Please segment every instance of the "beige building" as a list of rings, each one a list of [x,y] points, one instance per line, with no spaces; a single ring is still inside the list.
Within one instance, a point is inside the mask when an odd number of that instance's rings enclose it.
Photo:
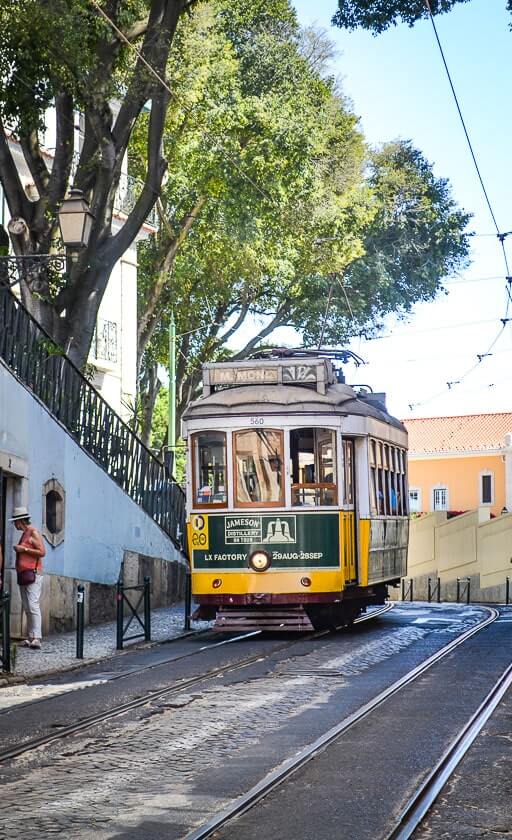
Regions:
[[[458,416],[421,418],[404,421],[409,435],[409,496],[411,513],[438,511],[462,512],[481,507],[487,509],[494,516],[499,515],[504,507],[512,512],[512,413],[495,413]]]

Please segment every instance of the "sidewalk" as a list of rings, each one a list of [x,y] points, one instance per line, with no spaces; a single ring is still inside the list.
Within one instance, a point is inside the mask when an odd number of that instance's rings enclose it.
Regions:
[[[116,621],[103,624],[86,626],[84,630],[84,658],[80,660],[76,658],[76,632],[57,634],[44,638],[41,651],[21,647],[21,643],[14,642],[16,652],[12,666],[12,673],[8,675],[0,673],[0,687],[16,678],[31,679],[38,676],[60,673],[84,664],[88,664],[124,653],[116,650]],[[177,637],[184,632],[184,604],[180,603],[169,607],[162,607],[151,611],[151,643],[160,642]],[[190,623],[194,631],[209,628],[210,622],[195,621]],[[136,641],[125,643],[124,651],[129,650],[136,645],[145,642],[143,638]],[[141,628],[134,620],[130,628],[130,635],[138,632]]]

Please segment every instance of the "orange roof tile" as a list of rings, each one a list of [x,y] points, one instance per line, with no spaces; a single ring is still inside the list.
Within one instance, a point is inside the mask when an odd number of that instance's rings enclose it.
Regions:
[[[409,434],[409,455],[432,453],[497,450],[504,445],[505,435],[512,432],[512,411],[507,413],[479,414],[456,416],[419,418],[403,420]]]

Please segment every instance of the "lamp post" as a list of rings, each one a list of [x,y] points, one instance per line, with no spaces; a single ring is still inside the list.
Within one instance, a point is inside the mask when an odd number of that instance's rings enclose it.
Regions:
[[[37,284],[39,280],[43,286],[41,276],[51,271],[62,272],[66,267],[66,256],[76,259],[80,249],[88,245],[94,217],[81,190],[72,188],[68,197],[64,199],[58,212],[59,224],[62,242],[66,250],[66,254],[51,254],[20,256],[0,256],[0,284],[11,286],[18,284],[21,278],[31,281],[35,291],[38,291]],[[14,236],[22,238],[28,236],[28,227],[24,219],[17,217],[10,219],[8,225],[9,232]]]
[[[76,251],[88,244],[94,218],[94,216],[89,207],[89,205],[85,199],[81,190],[74,188],[70,190],[70,195],[63,201],[58,213],[61,236],[64,245],[67,249]]]

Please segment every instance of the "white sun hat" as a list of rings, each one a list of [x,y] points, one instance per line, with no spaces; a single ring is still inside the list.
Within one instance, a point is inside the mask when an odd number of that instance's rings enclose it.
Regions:
[[[19,506],[14,508],[13,512],[13,516],[11,517],[9,521],[14,521],[31,518],[26,506]]]

